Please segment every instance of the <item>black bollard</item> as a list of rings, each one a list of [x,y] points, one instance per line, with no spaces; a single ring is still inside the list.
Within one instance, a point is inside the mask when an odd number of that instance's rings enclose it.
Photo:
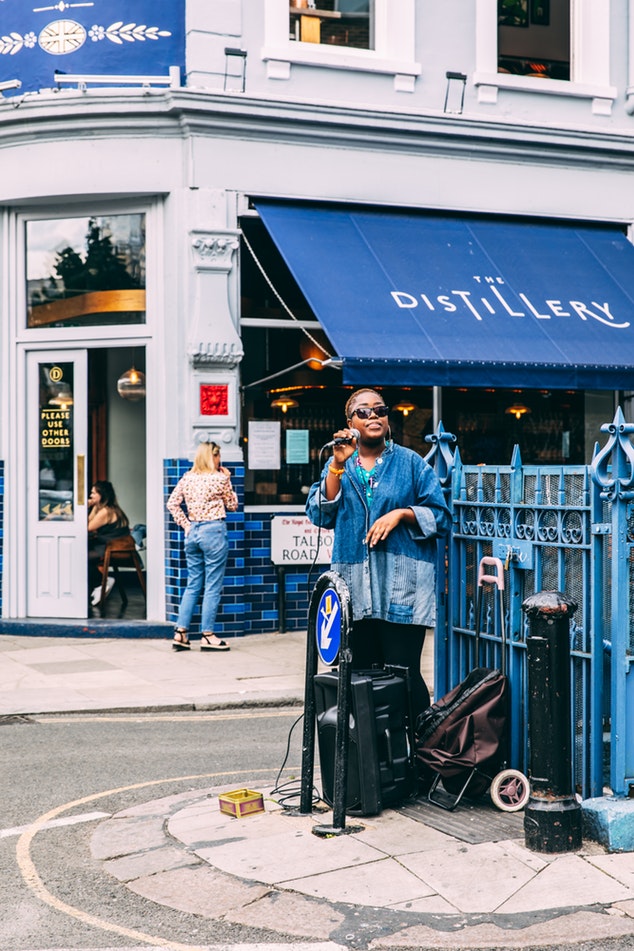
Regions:
[[[560,592],[542,591],[526,599],[521,606],[529,618],[529,633],[527,639],[529,707],[528,716],[530,760],[530,796],[524,819],[525,843],[528,848],[540,852],[555,853],[579,850],[582,843],[582,817],[580,805],[575,796],[572,773],[570,697],[570,620],[578,605]]]

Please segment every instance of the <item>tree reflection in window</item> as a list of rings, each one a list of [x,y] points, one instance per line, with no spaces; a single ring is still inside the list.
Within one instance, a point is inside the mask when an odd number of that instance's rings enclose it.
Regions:
[[[77,219],[40,220],[27,222],[27,295],[28,303],[27,326],[32,327],[64,327],[145,323],[145,217],[142,213]]]

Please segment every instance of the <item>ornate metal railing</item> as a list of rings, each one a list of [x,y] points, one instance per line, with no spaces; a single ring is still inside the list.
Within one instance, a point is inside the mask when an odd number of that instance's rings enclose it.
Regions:
[[[628,677],[634,650],[634,450],[631,440],[634,425],[626,423],[619,409],[613,423],[602,426],[609,438],[588,466],[523,465],[517,446],[509,466],[463,465],[458,450],[451,452],[453,437],[440,427],[427,460],[436,465],[447,491],[454,517],[452,537],[443,551],[446,571],[439,588],[439,622],[436,635],[435,696],[442,696],[476,665],[500,667],[503,627],[506,641],[506,667],[512,689],[507,758],[511,766],[526,770],[528,761],[527,722],[526,619],[520,606],[526,597],[541,590],[561,590],[578,605],[570,626],[574,784],[583,797],[601,795],[606,784],[618,795],[627,794],[634,779],[634,699]],[[478,566],[485,555],[500,558],[504,565],[504,593],[487,584],[478,591]],[[480,635],[480,657],[475,656],[476,626]],[[604,744],[604,732],[610,727],[610,744]]]

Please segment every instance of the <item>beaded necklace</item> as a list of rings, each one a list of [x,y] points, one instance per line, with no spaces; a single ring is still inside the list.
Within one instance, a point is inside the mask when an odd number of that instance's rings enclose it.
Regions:
[[[375,461],[374,465],[370,470],[366,470],[363,465],[359,456],[358,450],[354,451],[353,458],[358,478],[364,488],[366,499],[368,506],[372,505],[373,497],[373,490],[378,485],[377,472],[377,465],[383,465],[383,460],[382,453]],[[388,444],[386,441],[386,449]]]

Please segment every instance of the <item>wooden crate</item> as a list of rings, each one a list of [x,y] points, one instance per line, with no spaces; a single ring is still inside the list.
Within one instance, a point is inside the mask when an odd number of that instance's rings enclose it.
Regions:
[[[221,812],[236,818],[241,818],[245,816],[264,812],[263,794],[255,791],[244,788],[219,795],[218,798]]]

